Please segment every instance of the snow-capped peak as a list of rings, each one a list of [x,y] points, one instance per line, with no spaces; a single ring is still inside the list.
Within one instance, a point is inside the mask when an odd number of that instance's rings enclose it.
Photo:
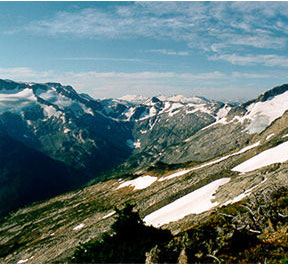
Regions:
[[[148,97],[141,95],[127,95],[120,97],[117,99],[130,102],[135,103],[142,103],[148,99]]]
[[[175,95],[171,96],[159,95],[160,96],[156,96],[156,98],[163,102],[167,101],[171,102],[184,103],[188,103],[201,104],[208,103],[211,102],[207,99],[203,97],[195,96],[190,97],[186,97],[182,95]],[[117,99],[134,103],[144,103],[151,99],[151,97],[147,97],[142,95],[126,95],[119,98]]]
[[[168,101],[184,103],[188,103],[203,104],[209,102],[209,100],[203,97],[191,96],[193,97],[186,97],[182,95],[177,95],[169,97],[168,96],[167,101]]]

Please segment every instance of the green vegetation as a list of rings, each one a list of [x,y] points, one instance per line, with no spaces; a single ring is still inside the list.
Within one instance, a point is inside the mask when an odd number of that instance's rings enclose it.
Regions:
[[[138,213],[133,211],[133,205],[127,203],[122,210],[116,209],[117,215],[115,223],[111,227],[111,232],[103,234],[102,239],[100,240],[90,240],[89,242],[79,245],[74,253],[73,260],[76,263],[141,263],[145,262],[145,253],[147,252],[157,244],[167,243],[172,237],[171,233],[167,230],[163,230],[152,227],[145,226]]]

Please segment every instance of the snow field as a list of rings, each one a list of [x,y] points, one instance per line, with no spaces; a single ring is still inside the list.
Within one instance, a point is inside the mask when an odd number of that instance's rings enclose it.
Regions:
[[[73,230],[77,231],[78,230],[82,229],[85,225],[82,223],[73,228]]]
[[[118,189],[125,187],[131,187],[135,190],[145,189],[146,188],[152,184],[157,180],[157,177],[154,177],[147,175],[143,176],[141,176],[135,179],[124,182],[120,184],[117,188]]]
[[[280,163],[284,162],[288,160],[288,142],[283,142],[285,143],[280,144],[277,146],[264,151],[253,157],[233,168],[232,171],[235,171],[243,173],[252,171],[275,163]]]
[[[198,214],[202,213],[211,209],[219,204],[218,202],[212,202],[215,193],[220,186],[225,184],[229,182],[231,178],[223,178],[214,181],[186,195],[163,207],[159,209],[148,215],[143,219],[146,225],[151,225],[157,227],[179,220],[190,214]]]

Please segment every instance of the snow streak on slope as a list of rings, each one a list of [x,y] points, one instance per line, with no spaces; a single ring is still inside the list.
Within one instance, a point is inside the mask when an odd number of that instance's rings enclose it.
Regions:
[[[137,179],[127,181],[119,185],[117,188],[118,189],[125,187],[133,187],[134,190],[138,190],[147,188],[149,186],[154,183],[157,179],[157,177],[153,177],[148,175],[144,176],[143,176],[136,178]]]
[[[28,262],[28,261],[33,259],[34,257],[33,255],[32,257],[22,260],[20,260],[16,263],[19,264],[20,264]]]
[[[210,201],[214,198],[214,194],[220,186],[225,184],[229,182],[231,178],[223,178],[212,182],[209,184],[194,191],[159,209],[148,215],[143,219],[146,225],[152,225],[158,227],[171,222],[179,220],[190,214],[199,214],[203,212],[207,211],[218,205],[220,203]]]
[[[275,163],[284,162],[288,160],[288,142],[285,142],[277,146],[264,151],[253,157],[233,168],[232,171],[242,172],[243,173],[255,170],[265,166],[267,166]]]
[[[265,140],[269,140],[270,138],[274,136],[274,133],[273,133],[269,135],[268,135]]]
[[[236,152],[225,156],[215,160],[208,162],[196,167],[189,169],[177,172],[173,174],[169,175],[165,177],[162,177],[158,180],[161,181],[171,179],[185,174],[192,171],[206,167],[220,162],[227,159],[228,158],[245,152],[249,150],[258,146],[259,146],[260,142],[260,141],[257,142],[249,146],[245,147],[240,150]]]
[[[167,176],[162,177],[158,180],[161,181],[168,180],[176,177],[181,176],[191,171],[193,169],[186,169],[188,170],[183,170],[172,174]]]
[[[257,142],[249,146],[245,147],[237,152],[233,153],[228,155],[212,161],[204,164],[192,169],[193,170],[199,169],[204,167],[218,163],[228,158],[245,152],[253,148],[257,147],[260,143],[260,141]]]
[[[73,230],[77,231],[78,230],[82,229],[85,225],[82,223],[73,228]]]
[[[109,217],[114,215],[116,212],[114,211],[111,212],[102,217],[102,219],[104,219],[109,218]]]
[[[250,195],[253,190],[258,187],[266,181],[267,180],[266,178],[258,184],[250,188],[241,194],[228,201],[224,203],[224,207],[225,206],[229,204],[233,204],[242,200],[246,197]]]

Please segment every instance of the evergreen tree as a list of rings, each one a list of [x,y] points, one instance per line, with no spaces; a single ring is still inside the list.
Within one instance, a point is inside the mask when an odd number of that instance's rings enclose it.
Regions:
[[[80,244],[77,248],[74,254],[75,263],[145,263],[145,253],[147,252],[157,244],[167,243],[172,237],[171,233],[167,230],[157,229],[151,226],[145,226],[138,213],[133,211],[133,205],[128,202],[122,210],[115,209],[117,214],[115,223],[111,227],[111,233],[104,233],[101,240],[91,240],[84,244]]]

